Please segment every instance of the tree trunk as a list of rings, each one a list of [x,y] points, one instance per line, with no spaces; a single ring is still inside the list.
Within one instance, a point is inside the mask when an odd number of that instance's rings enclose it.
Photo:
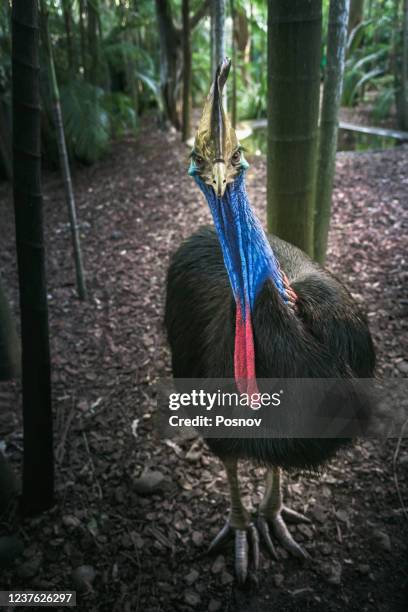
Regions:
[[[138,117],[139,107],[138,82],[136,77],[137,67],[133,58],[130,53],[126,52],[124,57],[125,65],[126,78],[128,86],[128,90],[132,99],[134,112]],[[132,33],[127,29],[124,33],[124,41],[128,43],[133,44]]]
[[[408,0],[403,0],[402,9],[402,15],[400,9],[400,4],[399,0],[394,0],[394,18],[392,40],[390,55],[390,62],[394,77],[395,100],[397,123],[400,130],[408,130]]]
[[[191,82],[192,78],[191,67],[191,36],[190,29],[189,6],[189,0],[183,0],[182,7],[183,29],[183,114],[182,128],[183,128],[182,138],[185,143],[188,140],[191,134]]]
[[[231,38],[232,54],[232,86],[231,109],[231,116],[232,126],[236,129],[237,119],[237,68],[238,70],[237,61],[237,54],[236,31],[237,25],[236,18],[235,0],[230,0],[230,4],[232,21],[232,34]]]
[[[41,169],[39,67],[39,48],[38,9],[37,0],[14,0],[12,13],[13,129],[13,178],[16,236],[20,299],[22,342],[22,361],[24,440],[23,481],[22,510],[30,514],[49,508],[53,504],[54,489],[53,448],[48,317],[42,216]]]
[[[325,260],[330,220],[333,178],[335,170],[338,126],[338,112],[340,104],[344,69],[349,4],[349,0],[331,0],[329,12],[326,79],[324,85],[321,112],[318,154],[314,227],[314,256],[317,261],[323,264]]]
[[[223,60],[225,56],[225,0],[213,0],[214,28],[214,57],[215,61],[214,72],[218,66]]]
[[[248,68],[251,62],[251,51],[253,51],[253,46],[251,43],[251,36],[249,24],[249,20],[245,12],[239,7],[237,7],[235,19],[236,21],[236,39],[237,50],[241,60],[241,74],[244,85],[249,85]]]
[[[396,111],[397,126],[404,131],[403,89],[402,91],[402,43],[402,32],[403,28],[401,23],[400,14],[400,0],[394,0],[394,9],[392,35],[392,42],[390,48],[390,64],[393,75],[394,85],[394,96]]]
[[[74,49],[72,29],[72,0],[63,0],[62,3],[63,14],[65,26],[66,42],[68,64],[69,68],[72,72],[76,72],[76,58]]]
[[[161,74],[161,88],[165,111],[168,118],[174,127],[180,130],[179,106],[180,84],[180,68],[182,65],[181,48],[181,42],[179,34],[174,25],[168,0],[156,0],[156,9],[159,29],[161,60],[160,66]]]
[[[322,22],[321,0],[291,0],[269,0],[268,5],[268,218],[268,230],[291,242],[311,255],[313,250],[313,227],[314,195],[318,125],[320,73],[321,33]]]
[[[182,92],[183,61],[182,44],[182,33],[180,29],[176,27],[173,21],[169,0],[156,0],[156,11],[159,34],[161,62],[160,63],[160,72],[161,90],[165,112],[172,125],[179,129],[181,125],[180,116]],[[190,17],[190,30],[194,29],[199,22],[208,12],[210,5],[210,0],[204,0],[199,7],[195,14]]]
[[[214,53],[215,49],[214,38],[214,2],[215,1],[211,0],[210,7],[210,81],[212,82],[214,78],[215,72],[215,60]]]
[[[362,22],[364,13],[364,0],[350,0],[350,5],[348,23],[348,36],[354,28]]]
[[[97,9],[96,14],[97,26],[96,41],[98,57],[98,66],[97,75],[101,74],[100,75],[99,79],[103,85],[105,91],[110,92],[111,90],[111,78],[109,66],[105,56],[102,52],[103,44],[103,30],[102,25],[101,14],[97,2],[100,0],[94,0]]]
[[[79,0],[79,21],[80,37],[81,59],[84,77],[86,78],[87,72],[87,65],[86,44],[86,38],[85,21],[84,23],[85,15],[85,0]]]
[[[98,33],[98,0],[94,0],[90,1],[87,1],[88,35],[88,46],[90,53],[89,81],[94,85],[98,85],[100,64],[100,53]]]
[[[403,10],[402,47],[402,65],[401,88],[401,99],[402,107],[401,111],[402,125],[402,129],[408,130],[408,0],[404,0]]]
[[[76,275],[76,282],[79,300],[86,300],[86,288],[85,279],[77,220],[75,199],[73,189],[64,132],[59,92],[48,28],[48,15],[45,8],[45,0],[40,0],[41,4],[41,11],[42,41],[46,53],[48,64],[48,70],[55,126],[59,160],[64,183],[65,193],[69,216],[74,256]]]
[[[213,38],[214,48],[214,72],[225,57],[225,0],[213,0],[214,28]],[[224,88],[222,96],[224,108],[227,109],[227,88]]]

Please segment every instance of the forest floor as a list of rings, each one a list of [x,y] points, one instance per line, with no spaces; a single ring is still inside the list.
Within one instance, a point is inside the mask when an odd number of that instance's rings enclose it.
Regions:
[[[69,227],[61,183],[57,173],[45,173],[44,192],[56,453],[56,506],[36,518],[22,520],[12,511],[1,523],[2,533],[12,534],[24,544],[23,556],[1,574],[1,588],[77,589],[80,610],[164,612],[191,610],[232,612],[267,611],[402,611],[408,594],[407,565],[408,526],[394,484],[393,457],[398,439],[383,441],[363,440],[334,460],[320,477],[295,474],[286,480],[286,503],[310,516],[314,525],[293,527],[295,537],[310,553],[312,560],[300,563],[278,547],[278,562],[263,553],[257,586],[240,589],[234,581],[231,547],[216,557],[206,556],[206,547],[223,523],[228,507],[226,480],[219,461],[197,440],[163,440],[154,428],[155,382],[170,375],[170,361],[163,328],[165,274],[171,251],[200,224],[210,222],[207,206],[186,171],[188,153],[175,134],[144,131],[137,137],[115,143],[107,157],[93,167],[76,169],[74,178],[90,300],[82,303],[76,299]],[[408,148],[396,148],[388,151],[338,155],[328,266],[365,306],[377,350],[379,377],[408,376],[407,336]],[[17,286],[10,186],[0,186],[1,224],[0,249],[1,272],[10,298],[17,312]],[[0,436],[12,465],[19,472],[22,452],[20,399],[0,414]],[[265,160],[256,157],[248,173],[249,196],[264,221],[266,190]],[[263,470],[246,464],[241,470],[245,504],[256,507],[263,491]],[[408,440],[401,442],[397,470],[402,496],[408,500]]]

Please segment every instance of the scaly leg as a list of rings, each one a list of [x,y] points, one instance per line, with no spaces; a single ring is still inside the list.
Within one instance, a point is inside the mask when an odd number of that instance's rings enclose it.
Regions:
[[[295,541],[289,531],[285,523],[285,518],[290,522],[311,522],[308,518],[284,506],[282,501],[281,472],[280,468],[275,467],[267,471],[265,494],[259,508],[259,514],[257,524],[258,530],[266,545],[270,554],[276,558],[276,552],[270,536],[269,526],[272,526],[274,534],[280,543],[290,552],[294,555],[301,558],[309,558],[308,553],[300,546]]]
[[[248,550],[250,541],[253,556],[254,570],[258,569],[259,563],[259,539],[257,529],[250,519],[250,515],[243,505],[241,500],[239,486],[237,471],[237,460],[225,460],[224,465],[226,470],[230,491],[231,507],[229,517],[226,523],[219,533],[210,545],[209,552],[213,552],[221,546],[229,539],[234,536],[235,542],[235,572],[239,582],[244,583],[246,579],[248,570]]]

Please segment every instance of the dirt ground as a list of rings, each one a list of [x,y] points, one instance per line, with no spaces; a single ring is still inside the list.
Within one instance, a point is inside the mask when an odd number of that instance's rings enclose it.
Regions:
[[[46,235],[55,426],[57,491],[55,508],[38,517],[22,520],[12,511],[1,522],[1,533],[12,535],[24,545],[22,556],[0,574],[0,588],[77,589],[80,610],[164,612],[177,611],[359,611],[402,612],[408,598],[407,561],[408,525],[396,492],[392,461],[398,440],[362,441],[336,458],[320,476],[295,474],[286,480],[286,503],[310,516],[314,525],[293,527],[295,538],[309,551],[312,561],[300,562],[278,547],[279,561],[270,560],[264,550],[257,584],[241,589],[234,583],[231,548],[213,558],[206,556],[207,545],[223,523],[228,507],[226,480],[219,463],[198,440],[163,441],[154,428],[155,381],[170,374],[169,355],[162,326],[165,274],[170,252],[200,224],[211,221],[206,205],[186,170],[188,153],[174,134],[144,131],[136,138],[115,143],[109,155],[94,167],[76,169],[74,177],[89,292],[87,303],[77,301],[66,208],[58,174],[44,175]],[[397,377],[408,376],[407,323],[408,148],[397,148],[385,152],[338,155],[328,267],[342,279],[367,310],[378,355],[378,376]],[[9,296],[17,311],[17,287],[10,187],[0,184],[1,227],[0,242],[1,273]],[[23,449],[19,398],[0,414],[0,436],[11,464],[19,471]],[[248,192],[253,203],[264,220],[266,181],[265,160],[256,158],[248,173]],[[243,464],[241,471],[246,505],[255,507],[263,492],[263,470]],[[408,501],[408,441],[404,439],[398,457],[397,473],[403,498]]]

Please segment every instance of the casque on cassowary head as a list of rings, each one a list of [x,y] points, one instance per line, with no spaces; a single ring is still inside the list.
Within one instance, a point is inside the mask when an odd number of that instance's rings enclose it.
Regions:
[[[228,115],[224,111],[222,101],[222,92],[230,70],[231,64],[230,60],[226,59],[218,67],[213,85],[207,98],[195,139],[194,148],[192,154],[192,163],[190,169],[190,174],[199,174],[206,184],[211,186],[218,197],[222,197],[228,184],[234,181],[241,169],[247,165],[241,153],[241,149],[235,131],[231,125]]]
[[[238,392],[253,396],[264,379],[339,379],[345,381],[373,376],[375,355],[366,319],[349,293],[335,278],[296,247],[265,232],[251,207],[245,187],[245,172],[248,166],[235,133],[222,106],[222,91],[231,65],[227,59],[218,67],[197,132],[189,170],[206,199],[212,214],[214,228],[201,228],[179,247],[173,256],[168,270],[165,321],[172,354],[172,366],[175,379],[234,379]],[[208,447],[223,461],[229,482],[231,507],[227,523],[209,547],[213,551],[231,537],[235,538],[235,571],[240,582],[246,580],[250,547],[255,570],[259,559],[259,534],[271,554],[276,555],[269,528],[281,544],[293,554],[305,558],[308,553],[296,543],[284,520],[309,521],[283,504],[281,488],[281,469],[315,469],[325,462],[347,441],[337,438],[336,437],[207,438]],[[237,464],[239,459],[245,459],[267,467],[265,495],[255,520],[243,505],[238,485]],[[302,402],[298,411],[290,407],[282,413],[289,423],[306,418],[311,404]],[[328,420],[337,418],[336,407],[326,402],[323,417]],[[365,419],[369,406],[357,401],[354,416]]]

